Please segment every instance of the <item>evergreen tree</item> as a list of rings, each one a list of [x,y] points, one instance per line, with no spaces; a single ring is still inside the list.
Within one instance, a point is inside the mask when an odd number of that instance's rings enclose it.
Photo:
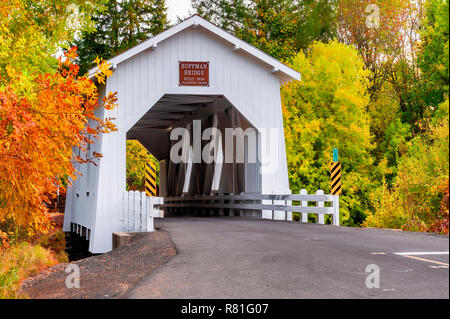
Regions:
[[[107,59],[159,33],[165,29],[167,25],[167,9],[165,5],[165,0],[126,0],[122,1],[114,0],[109,0],[104,9],[91,18],[95,23],[96,30],[92,32],[83,32],[80,39],[73,43],[78,47],[79,57],[79,63],[82,75],[93,65],[94,60],[97,56]]]

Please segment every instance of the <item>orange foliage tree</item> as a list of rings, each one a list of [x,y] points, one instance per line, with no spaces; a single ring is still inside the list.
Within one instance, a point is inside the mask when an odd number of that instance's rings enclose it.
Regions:
[[[79,67],[73,62],[77,55],[76,48],[71,48],[58,62],[58,69],[54,74],[46,73],[35,76],[32,82],[33,92],[22,95],[10,84],[0,89],[0,236],[5,245],[9,238],[32,238],[40,233],[47,233],[52,226],[47,214],[45,202],[49,202],[48,195],[56,192],[56,187],[61,186],[62,179],[69,177],[76,177],[75,162],[87,163],[96,161],[102,155],[94,153],[91,158],[74,157],[72,150],[77,147],[84,151],[89,144],[102,133],[106,133],[116,130],[111,118],[103,119],[96,117],[95,112],[100,106],[110,110],[116,106],[116,93],[108,93],[99,104],[97,86],[88,77],[78,77]],[[110,67],[105,61],[97,59],[98,71],[96,75],[99,83],[104,83],[105,78],[112,74]]]
[[[371,71],[369,78],[369,85],[368,89],[372,99],[375,100],[379,91],[392,72],[392,65],[408,55],[415,55],[417,36],[413,31],[417,31],[419,14],[418,8],[412,1],[396,0],[340,0],[337,7],[337,14],[339,23],[338,30],[338,37],[341,42],[355,46],[360,53],[367,69]]]

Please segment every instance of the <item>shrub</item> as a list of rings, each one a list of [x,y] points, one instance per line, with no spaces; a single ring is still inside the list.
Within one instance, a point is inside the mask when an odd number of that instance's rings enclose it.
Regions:
[[[33,245],[27,242],[23,242],[6,248],[0,249],[0,299],[9,298],[22,298],[27,297],[19,294],[19,290],[21,281],[26,278],[34,275],[46,268],[57,264],[58,262],[51,251],[38,245]]]
[[[448,214],[449,148],[449,135],[448,100],[441,104],[434,117],[423,134],[417,136],[409,142],[407,153],[399,159],[398,174],[391,189],[384,185],[372,194],[372,205],[376,211],[367,217],[363,226],[395,228],[413,231],[425,231],[441,233],[448,233]]]
[[[376,208],[376,213],[369,212],[366,219],[363,224],[364,227],[389,228],[394,229],[399,229],[408,221],[408,216],[403,206],[398,204],[399,200],[398,193],[394,191],[389,191],[386,184],[384,182],[383,185],[377,189],[375,189],[371,196],[372,205]]]
[[[448,234],[449,232],[449,189],[448,187],[449,183],[447,179],[446,185],[444,185],[445,188],[443,192],[443,197],[441,203],[440,208],[438,212],[437,219],[430,227],[430,231],[441,234]]]
[[[36,241],[36,243],[44,248],[51,250],[54,254],[55,258],[61,263],[68,262],[68,256],[66,252],[65,253],[66,246],[65,233],[60,229],[52,229],[49,234],[45,234]]]

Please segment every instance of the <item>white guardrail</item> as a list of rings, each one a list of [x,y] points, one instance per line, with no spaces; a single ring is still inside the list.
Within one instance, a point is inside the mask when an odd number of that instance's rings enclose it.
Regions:
[[[122,212],[123,212],[121,220],[123,227],[123,232],[149,232],[154,231],[154,217],[163,217],[163,212],[153,206],[156,204],[163,204],[163,198],[159,197],[147,197],[145,192],[133,191],[125,191],[123,194],[123,207]]]
[[[210,209],[217,209],[221,210],[226,209],[229,211],[228,215],[233,216],[239,215],[242,210],[258,210],[263,212],[262,218],[264,218],[293,221],[292,213],[296,212],[301,214],[301,222],[308,223],[308,214],[315,214],[317,223],[321,224],[325,224],[325,215],[330,215],[332,224],[339,227],[339,195],[334,195],[324,194],[323,190],[319,190],[314,194],[307,194],[306,189],[302,189],[299,194],[257,194],[243,193],[239,195],[201,195],[170,197],[164,197],[164,204],[155,204],[156,208],[168,210],[180,208],[189,208],[200,209],[206,212]],[[313,202],[313,207],[308,204]],[[331,204],[326,206],[326,202]]]

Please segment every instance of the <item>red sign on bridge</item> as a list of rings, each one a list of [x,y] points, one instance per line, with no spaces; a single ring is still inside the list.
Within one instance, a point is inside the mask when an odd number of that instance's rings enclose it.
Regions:
[[[193,62],[179,61],[179,86],[209,86],[209,62]]]

